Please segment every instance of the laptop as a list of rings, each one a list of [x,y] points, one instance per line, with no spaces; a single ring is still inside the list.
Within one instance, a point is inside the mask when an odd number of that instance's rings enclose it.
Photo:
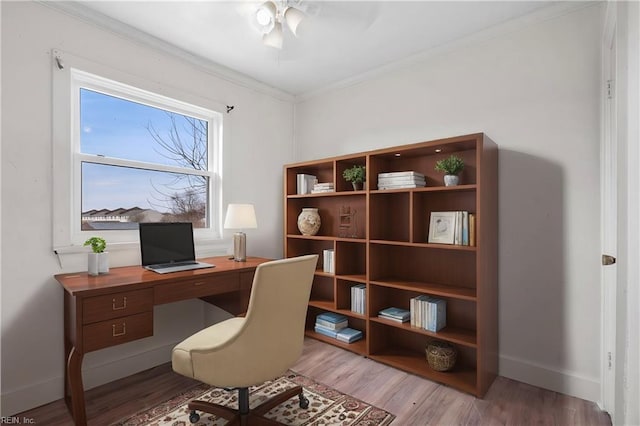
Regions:
[[[191,222],[155,223],[139,223],[140,246],[141,250],[142,266],[146,269],[162,274],[181,271],[215,267],[215,265],[196,261],[192,226]]]

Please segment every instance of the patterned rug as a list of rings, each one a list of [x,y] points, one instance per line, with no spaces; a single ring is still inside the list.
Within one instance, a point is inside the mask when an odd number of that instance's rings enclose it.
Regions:
[[[374,407],[296,373],[289,371],[286,375],[262,385],[250,388],[250,407],[254,407],[283,390],[299,385],[303,386],[305,395],[310,402],[308,409],[299,409],[297,396],[266,413],[266,417],[287,425],[385,426],[390,424],[395,416],[381,409]],[[187,404],[192,399],[209,401],[237,408],[237,391],[215,388],[202,384],[153,408],[140,412],[127,419],[114,424],[118,426],[190,426]],[[227,421],[206,413],[200,413],[201,418],[197,425],[208,426],[223,426]]]

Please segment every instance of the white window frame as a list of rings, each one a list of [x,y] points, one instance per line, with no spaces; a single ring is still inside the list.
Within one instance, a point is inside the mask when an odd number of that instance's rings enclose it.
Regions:
[[[81,231],[81,168],[83,162],[130,167],[163,172],[187,173],[209,177],[208,209],[208,227],[193,229],[196,242],[206,240],[222,240],[222,143],[224,135],[223,117],[224,105],[195,95],[149,82],[145,79],[139,78],[54,50],[53,54],[53,184],[54,224],[53,247],[55,252],[75,251],[74,247],[81,246],[90,236],[101,236],[106,239],[111,249],[118,245],[126,247],[133,243],[138,244],[138,230]],[[80,88],[90,90],[207,121],[208,125],[208,171],[192,170],[173,166],[80,153]]]

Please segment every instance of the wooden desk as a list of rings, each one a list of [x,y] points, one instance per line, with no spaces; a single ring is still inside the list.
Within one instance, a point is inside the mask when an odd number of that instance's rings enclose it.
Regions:
[[[206,262],[216,264],[214,268],[163,274],[148,271],[139,266],[112,268],[108,274],[90,277],[86,272],[55,275],[55,277],[65,290],[64,297],[65,389],[65,400],[77,426],[87,424],[82,376],[82,361],[86,353],[153,335],[153,306],[188,299],[199,298],[215,304],[237,315],[246,310],[256,266],[270,259],[251,257],[245,262],[236,262],[225,256],[201,259]]]

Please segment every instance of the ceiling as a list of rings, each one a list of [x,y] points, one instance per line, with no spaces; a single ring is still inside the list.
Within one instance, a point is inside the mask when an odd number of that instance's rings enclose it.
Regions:
[[[298,28],[298,38],[284,28],[284,45],[282,51],[263,45],[260,32],[252,20],[260,1],[90,1],[68,2],[66,7],[98,23],[109,23],[122,31],[143,36],[170,47],[181,49],[201,60],[239,72],[252,79],[295,96],[312,93],[407,58],[453,42],[477,32],[552,5],[552,1],[317,1],[294,0],[307,15]]]

